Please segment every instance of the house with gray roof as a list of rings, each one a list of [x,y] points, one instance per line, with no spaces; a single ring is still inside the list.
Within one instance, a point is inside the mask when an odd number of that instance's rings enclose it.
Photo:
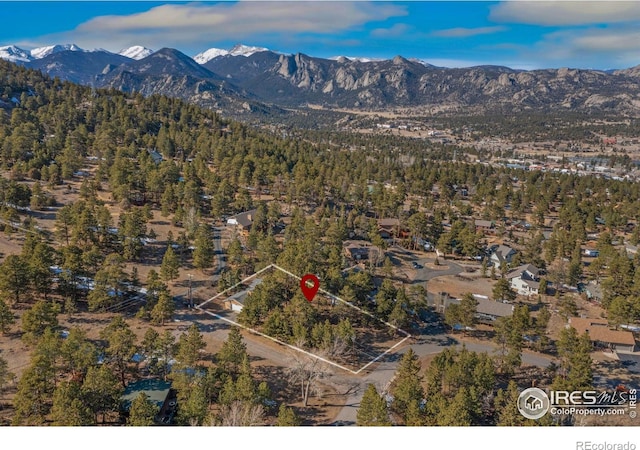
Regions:
[[[513,305],[492,300],[485,296],[476,294],[473,295],[477,302],[476,312],[476,318],[481,322],[491,324],[501,317],[509,317],[513,315],[514,307]]]
[[[487,220],[484,220],[478,219],[474,221],[474,223],[476,231],[485,234],[493,234],[495,230],[495,223],[491,221]]]
[[[505,278],[509,280],[511,286],[518,294],[527,296],[532,295],[537,295],[539,292],[540,278],[541,270],[530,264],[526,264],[518,267],[506,274]]]
[[[229,226],[235,227],[240,231],[244,233],[248,233],[250,231],[257,209],[246,211],[235,215],[228,218],[226,223],[228,227]]]
[[[508,246],[504,245],[498,245],[492,252],[490,256],[490,261],[491,265],[497,269],[501,268],[503,263],[508,267],[511,263],[513,259],[517,252],[512,248]]]
[[[509,317],[513,315],[514,305],[490,300],[487,296],[476,294],[472,294],[477,302],[476,313],[477,320],[482,323],[493,324],[499,317]],[[443,313],[451,304],[460,304],[460,299],[452,298],[447,292],[441,292],[435,296],[428,296],[428,304],[436,309],[437,312]]]

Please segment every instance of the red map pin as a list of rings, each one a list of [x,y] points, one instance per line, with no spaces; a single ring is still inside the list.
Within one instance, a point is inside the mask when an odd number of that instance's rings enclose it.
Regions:
[[[315,275],[311,274],[306,274],[301,278],[300,283],[300,287],[305,298],[310,302],[313,300],[319,289],[320,284],[319,280]],[[307,282],[314,283],[310,288],[307,283]]]

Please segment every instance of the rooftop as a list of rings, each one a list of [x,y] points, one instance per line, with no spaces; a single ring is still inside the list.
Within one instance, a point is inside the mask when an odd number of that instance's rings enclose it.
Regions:
[[[520,277],[527,272],[531,274],[535,277],[538,277],[540,274],[540,269],[539,269],[531,264],[525,264],[515,268],[507,274],[506,274],[505,278],[510,279]],[[534,281],[536,280],[531,280]]]
[[[595,342],[597,341],[605,343],[620,344],[634,346],[636,342],[631,331],[613,330],[609,328],[608,323],[605,319],[593,319],[573,317],[569,319],[569,325],[574,328],[575,328],[578,334],[588,333],[591,340]]]
[[[478,303],[476,310],[480,314],[485,314],[497,317],[507,317],[513,315],[513,305],[483,298],[475,297]]]
[[[146,379],[137,381],[128,384],[121,398],[122,408],[128,411],[134,399],[138,397],[141,393],[145,393],[149,398],[149,400],[156,404],[160,409],[165,401],[169,393],[172,384],[159,379]]]
[[[385,228],[389,228],[396,227],[400,225],[400,223],[399,219],[395,218],[380,218],[382,219],[378,219],[378,225],[381,227]]]
[[[230,217],[227,219],[227,223],[236,223],[241,226],[245,228],[252,226],[253,219],[257,210],[253,209],[248,211],[243,212]]]
[[[492,228],[494,227],[494,223],[492,221],[476,219],[475,222],[475,226],[477,227]]]

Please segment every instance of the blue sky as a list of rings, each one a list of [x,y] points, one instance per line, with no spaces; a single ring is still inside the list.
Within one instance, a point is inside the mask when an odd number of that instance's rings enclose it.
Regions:
[[[156,50],[163,47],[176,48],[191,56],[212,47],[228,49],[237,43],[261,46],[285,53],[300,52],[315,56],[330,57],[341,55],[355,57],[390,58],[399,54],[408,58],[418,58],[436,65],[456,67],[484,64],[504,65],[524,69],[570,67],[605,69],[630,67],[640,64],[640,2],[588,1],[510,1],[504,2],[420,1],[398,2],[366,1],[307,1],[175,2],[28,2],[0,2],[4,25],[0,29],[0,45],[17,45],[25,49],[57,43],[74,43],[85,49],[102,48],[113,52],[134,45],[143,45]]]

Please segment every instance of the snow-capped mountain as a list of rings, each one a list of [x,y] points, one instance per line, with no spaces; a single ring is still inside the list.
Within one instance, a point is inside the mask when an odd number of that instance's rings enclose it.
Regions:
[[[60,52],[65,51],[76,51],[83,52],[86,51],[74,44],[65,44],[61,45],[57,44],[55,45],[47,46],[36,48],[30,51],[31,57],[34,59],[41,59],[51,54]]]
[[[241,44],[237,44],[231,50],[227,50],[216,48],[211,48],[194,56],[193,59],[200,64],[204,64],[211,60],[220,56],[224,56],[228,55],[235,56],[243,56],[248,57],[259,52],[269,51],[269,49],[263,47],[249,46]]]
[[[200,53],[193,57],[196,62],[200,64],[204,64],[209,61],[219,56],[223,56],[229,54],[227,50],[216,48],[212,48]]]
[[[148,48],[141,46],[133,46],[122,50],[117,54],[136,60],[143,59],[155,52]]]
[[[6,60],[12,62],[28,62],[33,59],[29,52],[22,49],[13,45],[0,47],[0,59]]]
[[[248,46],[241,44],[236,44],[228,53],[233,56],[243,56],[247,57],[252,55],[252,54],[260,52],[269,51],[269,49],[262,47]]]
[[[342,56],[335,56],[328,59],[333,60],[343,63],[342,62],[351,61],[364,62],[362,63],[373,62],[382,61],[385,59],[377,58],[360,57]]]

